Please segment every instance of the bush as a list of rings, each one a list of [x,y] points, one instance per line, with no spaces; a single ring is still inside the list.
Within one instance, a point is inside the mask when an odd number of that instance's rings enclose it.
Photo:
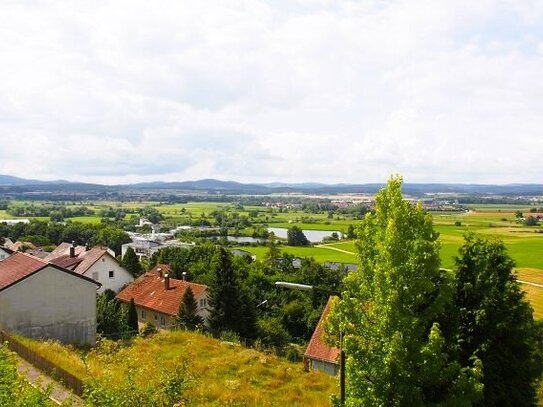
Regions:
[[[238,344],[240,343],[240,336],[235,332],[229,330],[225,330],[220,333],[220,340],[224,342],[230,342]]]
[[[147,322],[143,328],[140,334],[142,337],[146,337],[150,335],[155,334],[159,331],[157,329],[152,323],[148,322]]]
[[[284,329],[279,318],[266,318],[264,319],[260,319],[257,324],[259,335],[258,335],[261,340],[263,344],[273,346],[279,347],[283,347],[287,344],[290,339],[288,332]]]
[[[52,388],[48,388],[46,392],[40,390],[30,386],[19,377],[15,365],[15,361],[12,354],[7,348],[0,344],[0,406],[11,406],[18,407],[29,406],[38,407],[51,405],[49,398],[48,398]]]
[[[303,360],[303,354],[304,354],[303,350],[299,345],[293,344],[289,344],[289,345],[286,350],[286,354],[285,356],[287,360],[294,363],[299,362]]]
[[[186,391],[192,384],[193,379],[188,369],[186,362],[176,361],[173,370],[160,372],[160,366],[157,370],[160,375],[160,381],[158,385],[149,380],[142,381],[136,379],[143,374],[144,367],[127,360],[124,364],[124,374],[120,375],[116,374],[109,369],[106,374],[98,378],[91,378],[85,382],[84,391],[84,396],[88,405],[98,407],[120,406],[135,407],[163,407],[187,405],[188,401]]]

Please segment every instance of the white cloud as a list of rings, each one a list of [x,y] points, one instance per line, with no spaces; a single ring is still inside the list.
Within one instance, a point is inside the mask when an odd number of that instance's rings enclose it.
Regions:
[[[542,127],[543,72],[543,7],[536,0],[516,1],[339,1],[163,1],[151,3],[137,0],[105,2],[0,2],[0,173],[47,179],[59,178],[111,183],[147,180],[180,180],[212,177],[245,181],[296,181],[363,182],[383,181],[391,173],[401,173],[407,181],[468,182],[540,182],[543,174],[539,161],[543,140],[539,135]]]

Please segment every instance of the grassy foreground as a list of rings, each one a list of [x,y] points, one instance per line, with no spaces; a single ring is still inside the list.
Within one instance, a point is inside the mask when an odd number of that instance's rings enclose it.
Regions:
[[[135,381],[148,384],[158,379],[157,369],[167,370],[177,362],[186,362],[193,383],[186,391],[186,396],[193,405],[209,405],[213,406],[236,405],[267,406],[294,406],[298,405],[329,406],[331,394],[337,393],[337,380],[320,372],[304,372],[302,363],[292,363],[280,358],[251,349],[229,344],[193,332],[173,331],[160,333],[150,338],[136,338],[130,345],[121,346],[109,341],[86,353],[80,353],[72,348],[49,341],[42,342],[25,339],[21,339],[29,346],[43,356],[81,378],[96,377],[118,378],[127,376],[127,368],[138,366]]]

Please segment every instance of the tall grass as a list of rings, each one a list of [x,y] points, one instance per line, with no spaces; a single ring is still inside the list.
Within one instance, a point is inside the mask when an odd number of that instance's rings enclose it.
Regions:
[[[337,380],[320,372],[304,372],[302,363],[292,363],[275,356],[237,345],[228,344],[196,333],[179,331],[161,332],[151,338],[136,338],[129,344],[124,344],[105,341],[95,349],[79,353],[74,348],[63,346],[51,341],[41,342],[25,339],[25,343],[41,355],[53,361],[74,374],[84,379],[90,376],[96,379],[106,378],[110,381],[116,378],[120,381],[130,369],[135,373],[132,379],[141,386],[158,385],[161,374],[167,373],[180,363],[186,363],[191,376],[192,385],[185,391],[186,397],[197,405],[223,406],[228,405],[273,406],[297,405],[328,406],[330,394],[337,393]]]

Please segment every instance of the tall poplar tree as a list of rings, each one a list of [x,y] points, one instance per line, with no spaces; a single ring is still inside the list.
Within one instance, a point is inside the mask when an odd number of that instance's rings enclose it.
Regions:
[[[451,299],[451,283],[440,269],[438,233],[433,230],[431,216],[424,211],[421,204],[413,205],[402,197],[402,181],[401,177],[392,177],[385,188],[377,195],[374,213],[367,213],[357,230],[360,264],[358,270],[345,277],[342,298],[334,308],[330,321],[332,330],[344,332],[344,348],[347,360],[347,404],[354,406],[378,406],[469,405],[480,397],[482,387],[479,382],[480,366],[462,367],[456,360],[444,338],[437,322],[444,306]]]

